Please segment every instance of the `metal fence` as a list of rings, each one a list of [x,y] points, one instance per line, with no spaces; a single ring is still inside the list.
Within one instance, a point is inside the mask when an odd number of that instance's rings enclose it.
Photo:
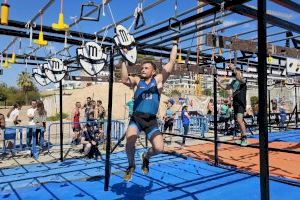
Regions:
[[[60,122],[53,122],[55,123],[50,123],[46,129],[42,127],[32,126],[12,126],[5,129],[1,131],[0,147],[0,151],[4,154],[8,152],[8,150],[13,153],[30,150],[33,157],[38,158],[39,150],[47,151],[49,152],[52,147],[60,145]],[[112,120],[112,124],[111,135],[113,141],[118,141],[122,136],[125,132],[125,125],[123,121],[117,120]],[[73,130],[74,122],[63,122],[63,145],[71,145]],[[105,120],[100,122],[95,122],[95,126],[101,125],[105,137],[107,130],[107,121]],[[86,126],[87,121],[79,122],[82,127]],[[39,132],[37,135],[37,130],[41,130]]]

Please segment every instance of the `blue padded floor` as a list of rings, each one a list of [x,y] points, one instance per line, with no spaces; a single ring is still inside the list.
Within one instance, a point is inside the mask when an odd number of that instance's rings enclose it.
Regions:
[[[255,176],[213,166],[201,161],[190,159],[185,159],[169,155],[162,155],[156,156],[151,159],[150,172],[148,175],[142,175],[140,168],[140,162],[137,154],[137,167],[132,181],[127,183],[123,181],[123,171],[127,165],[127,160],[124,153],[118,153],[111,156],[112,165],[109,191],[104,193],[104,162],[92,160],[68,160],[62,163],[43,164],[43,168],[35,165],[27,165],[25,169],[21,170],[16,170],[14,175],[12,169],[0,176],[0,199],[85,199],[103,199],[107,200],[114,199],[152,199],[156,200],[163,199],[209,199],[213,200],[220,199],[224,200],[228,199],[232,200],[236,199],[251,200],[260,199],[259,178]],[[294,186],[270,180],[271,199],[289,200],[300,199],[300,187]]]
[[[269,138],[269,142],[273,142],[277,141],[284,142],[300,142],[300,130],[290,130],[288,131],[272,132],[268,134]],[[258,139],[259,137],[258,133],[257,135],[253,135],[249,136],[249,138],[253,138]]]

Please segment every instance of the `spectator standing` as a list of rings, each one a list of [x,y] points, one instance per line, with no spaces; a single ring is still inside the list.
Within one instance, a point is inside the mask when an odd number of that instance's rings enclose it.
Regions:
[[[81,129],[80,120],[80,114],[81,104],[80,102],[76,102],[75,107],[72,113],[72,121],[73,135],[74,133],[71,144],[78,145],[80,142],[80,133]]]
[[[164,132],[166,132],[168,128],[169,132],[172,132],[174,120],[174,116],[175,114],[173,110],[172,111],[172,107],[175,102],[170,100],[168,100],[166,114],[165,112],[164,121]]]
[[[84,111],[84,116],[85,114],[86,121],[88,121],[89,115],[88,117],[90,106],[91,108],[91,100],[92,102],[91,97],[87,97],[86,102],[83,107]]]
[[[21,108],[20,104],[16,103],[15,103],[12,108],[11,108],[7,114],[7,117],[6,122],[7,126],[13,126],[17,125],[22,121],[18,119],[20,112]]]
[[[36,100],[32,100],[31,103],[31,107],[27,110],[28,124],[30,126],[35,126],[34,118],[34,114],[37,108],[37,102]],[[32,129],[31,127],[27,129],[26,142],[27,146],[31,146],[31,144],[33,128]]]
[[[184,136],[186,136],[187,135],[189,131],[190,117],[188,113],[188,107],[187,105],[183,105],[182,111],[181,114],[182,123],[184,131]],[[182,144],[182,146],[185,145],[185,141],[186,139],[187,138],[183,137]]]
[[[87,122],[92,124],[94,125],[96,118],[96,111],[97,113],[96,108],[96,103],[93,99],[90,103],[90,106],[87,113]]]
[[[37,103],[37,108],[34,114],[34,122],[37,127],[36,130],[36,142],[42,146],[44,141],[44,134],[46,127],[47,113],[44,107],[44,103],[43,102],[39,100]]]
[[[102,102],[103,101],[99,100],[97,102],[97,109],[96,107],[97,113],[97,117],[99,124],[100,128],[103,129],[103,126],[106,113],[104,106],[103,107]]]

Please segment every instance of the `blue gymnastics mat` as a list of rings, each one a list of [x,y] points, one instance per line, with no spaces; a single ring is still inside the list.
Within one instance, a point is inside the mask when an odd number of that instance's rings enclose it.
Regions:
[[[192,159],[163,154],[153,157],[150,164],[150,172],[147,176],[142,174],[140,168],[140,161],[136,155],[137,167],[133,177],[132,181],[128,182],[123,181],[123,171],[126,169],[127,161],[125,153],[117,153],[111,155],[111,173],[109,191],[104,192],[104,161],[89,160],[81,159],[68,160],[61,163],[40,164],[21,166],[19,168],[3,169],[0,178],[0,199],[60,199],[64,200],[73,199],[134,199],[197,199],[214,200],[218,199],[227,200],[248,200],[260,200],[260,194],[259,177],[246,173],[240,173],[234,170],[223,168],[213,166],[205,162]],[[300,187],[275,181],[270,181],[270,191],[272,200],[289,200],[300,199]]]
[[[268,134],[269,138],[269,142],[279,141],[282,142],[300,142],[300,130],[290,130],[288,131],[272,132]],[[251,138],[258,139],[259,137],[258,133],[256,136],[256,134],[254,135],[250,135],[249,138]]]

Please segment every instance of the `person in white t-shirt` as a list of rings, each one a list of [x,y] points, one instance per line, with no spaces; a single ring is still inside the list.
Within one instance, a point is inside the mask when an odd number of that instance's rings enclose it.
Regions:
[[[7,117],[5,121],[6,121],[6,126],[5,135],[7,134],[11,135],[9,137],[10,139],[15,138],[16,138],[16,133],[15,129],[9,129],[10,126],[15,126],[17,125],[22,121],[18,119],[21,108],[21,106],[17,103],[13,105],[13,106],[9,111],[6,116]],[[4,145],[6,146],[7,144],[7,148],[11,149],[13,145],[13,142],[10,140],[8,140],[8,143]]]
[[[7,114],[6,125],[9,126],[13,126],[17,125],[22,121],[18,119],[21,108],[21,106],[17,103],[15,104],[14,104],[12,108],[11,108]]]
[[[37,102],[36,100],[32,100],[31,105],[31,107],[27,110],[28,124],[28,125],[33,126],[35,125],[34,118],[34,114],[37,108]],[[30,146],[31,145],[32,135],[32,130],[33,130],[32,128],[28,128],[27,131],[27,135],[26,142],[27,146]]]
[[[4,132],[5,128],[5,117],[1,112],[0,114],[0,133],[1,137],[0,137],[2,140]]]

